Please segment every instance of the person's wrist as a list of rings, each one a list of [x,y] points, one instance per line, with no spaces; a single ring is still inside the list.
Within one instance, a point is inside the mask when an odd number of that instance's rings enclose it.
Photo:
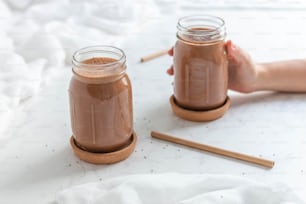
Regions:
[[[267,81],[268,74],[267,72],[264,64],[256,64],[255,66],[256,70],[255,77],[252,89],[252,92],[256,91],[260,91],[265,89],[265,86],[267,86],[268,80]]]

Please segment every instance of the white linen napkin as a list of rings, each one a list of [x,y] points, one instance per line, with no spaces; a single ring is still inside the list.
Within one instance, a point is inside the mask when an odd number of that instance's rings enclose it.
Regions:
[[[293,204],[304,203],[293,192],[283,185],[267,185],[239,177],[224,175],[196,174],[186,175],[188,174],[166,173],[168,174],[134,175],[112,179],[96,183],[89,183],[77,186],[61,191],[57,196],[57,200],[58,204],[99,204],[103,203],[114,204],[220,204]]]

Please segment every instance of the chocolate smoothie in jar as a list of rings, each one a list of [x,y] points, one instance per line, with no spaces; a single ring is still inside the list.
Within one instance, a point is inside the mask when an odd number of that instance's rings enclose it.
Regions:
[[[221,117],[229,105],[229,99],[227,96],[228,72],[227,60],[224,41],[226,34],[224,21],[220,18],[212,16],[204,16],[189,16],[181,18],[178,22],[177,27],[177,41],[174,47],[174,95],[171,99],[173,108],[175,113],[182,117],[182,111],[189,116],[185,119],[200,121],[213,120]],[[195,119],[191,119],[194,115]]]
[[[70,106],[71,124],[73,135],[71,142],[74,152],[80,159],[93,163],[112,163],[117,162],[126,158],[131,154],[135,146],[136,140],[136,135],[133,130],[133,118],[132,95],[131,83],[126,72],[126,58],[124,52],[116,47],[108,46],[94,46],[81,49],[74,53],[73,58],[72,78],[70,82],[69,92]]]

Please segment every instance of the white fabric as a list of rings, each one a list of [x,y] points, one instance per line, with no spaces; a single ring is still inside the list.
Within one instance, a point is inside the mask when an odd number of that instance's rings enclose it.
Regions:
[[[58,204],[100,204],[104,203],[115,204],[220,204],[292,204],[303,203],[287,188],[281,185],[266,185],[243,178],[231,176],[219,175],[209,175],[205,174],[193,175],[170,173],[167,174],[147,175],[135,175],[112,179],[98,183],[89,183],[74,187],[64,190],[58,194],[57,199]]]
[[[11,117],[22,102],[38,93],[40,87],[48,81],[52,76],[71,63],[71,59],[73,52],[82,47],[93,45],[112,45],[119,46],[120,43],[129,32],[137,30],[146,19],[154,16],[157,12],[155,5],[149,0],[144,1],[140,0],[127,0],[123,1],[105,0],[86,1],[78,0],[73,1],[67,0],[10,0],[0,1],[0,70],[1,74],[0,79],[0,133],[5,129],[8,124]],[[4,139],[2,134],[0,139]]]

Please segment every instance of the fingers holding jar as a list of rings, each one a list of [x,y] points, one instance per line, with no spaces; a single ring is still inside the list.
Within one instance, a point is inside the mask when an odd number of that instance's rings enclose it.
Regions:
[[[230,40],[226,42],[226,48],[228,63],[229,75],[228,88],[232,90],[244,93],[254,92],[254,88],[257,78],[258,66],[253,61],[249,54],[245,51],[239,47],[234,44],[231,40]]]
[[[174,69],[172,64],[170,67],[170,68],[167,69],[167,74],[172,76],[173,74],[174,76]],[[173,47],[169,50],[168,49],[168,54],[169,56],[173,56],[174,52]]]

